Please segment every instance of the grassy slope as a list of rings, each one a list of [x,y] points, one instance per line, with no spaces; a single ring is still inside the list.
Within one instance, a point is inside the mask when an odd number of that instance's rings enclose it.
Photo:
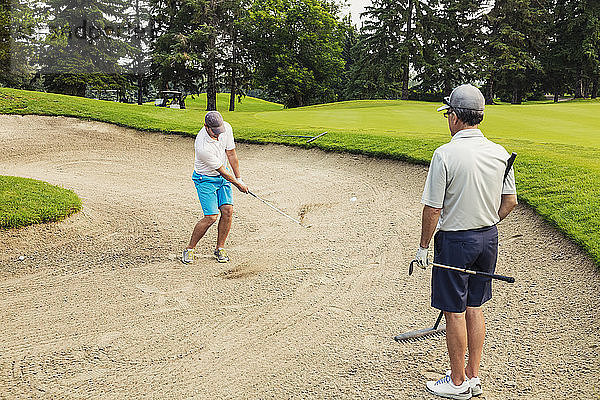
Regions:
[[[600,265],[600,256],[600,179],[600,101],[578,101],[558,104],[542,103],[521,106],[501,105],[488,107],[482,128],[488,137],[519,153],[516,166],[520,198],[530,204],[546,219],[557,226],[585,248]],[[329,150],[354,152],[408,160],[427,164],[435,147],[450,140],[445,119],[434,111],[439,104],[419,102],[395,101],[354,101],[285,110],[279,105],[249,98],[238,105],[234,113],[227,112],[228,95],[220,95],[218,101],[220,111],[234,127],[236,139],[251,142],[275,142],[309,147],[316,146]],[[205,96],[189,99],[187,111],[157,108],[150,105],[138,106],[0,88],[0,113],[66,115],[105,121],[141,129],[183,133],[194,135],[201,126],[205,107]],[[311,135],[324,131],[331,132],[310,145],[305,145],[303,140],[279,136],[283,134]]]
[[[16,228],[37,223],[57,221],[80,210],[82,204],[78,196],[73,192],[41,181],[25,178],[5,176],[0,175],[0,228]]]

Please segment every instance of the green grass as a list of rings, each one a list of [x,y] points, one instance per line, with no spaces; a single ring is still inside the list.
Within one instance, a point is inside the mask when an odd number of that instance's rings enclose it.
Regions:
[[[522,105],[501,105],[489,106],[481,128],[487,136],[519,154],[516,165],[519,199],[529,204],[542,216],[580,244],[600,266],[600,144],[600,101],[577,100],[555,104],[548,102],[534,102]],[[280,143],[305,147],[317,147],[327,150],[366,154],[427,164],[435,148],[450,139],[446,120],[434,110],[440,105],[436,103],[405,101],[351,101],[293,109],[283,109],[280,105],[246,97],[235,112],[227,112],[229,96],[221,93],[218,99],[219,109],[233,126],[237,140],[255,143]],[[0,113],[63,115],[108,122],[140,129],[195,135],[202,125],[205,106],[205,95],[188,100],[188,110],[163,109],[148,105],[138,106],[34,92],[0,89]],[[308,145],[303,140],[281,136],[282,134],[315,135],[324,131],[330,133]]]
[[[4,229],[11,228],[17,228],[38,223],[58,221],[80,210],[81,206],[81,201],[75,193],[66,189],[51,185],[45,182],[32,179],[0,175],[0,228]]]

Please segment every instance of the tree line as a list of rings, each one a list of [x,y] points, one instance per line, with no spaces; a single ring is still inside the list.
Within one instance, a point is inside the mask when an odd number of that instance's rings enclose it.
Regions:
[[[178,90],[188,94],[207,92],[207,109],[215,109],[217,91],[231,92],[230,110],[235,109],[235,99],[249,93],[293,107],[352,99],[406,99],[437,100],[458,84],[469,82],[481,87],[489,104],[498,99],[517,104],[528,99],[538,99],[549,93],[558,101],[561,95],[570,94],[577,98],[597,97],[600,77],[600,0],[373,0],[363,13],[361,27],[354,26],[349,17],[341,17],[341,5],[334,0],[133,0],[0,0],[0,85],[84,96],[87,89],[136,90],[138,104],[153,90]]]

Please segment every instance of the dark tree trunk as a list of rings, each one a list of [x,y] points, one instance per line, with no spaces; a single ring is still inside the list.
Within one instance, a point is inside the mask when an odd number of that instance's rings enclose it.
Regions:
[[[575,93],[574,97],[577,98],[582,98],[584,97],[583,92],[583,74],[581,70],[582,69],[580,69],[575,89]]]
[[[142,105],[143,103],[143,78],[141,74],[139,73],[138,72],[137,79],[137,103],[138,105]]]
[[[521,102],[522,102],[520,89],[518,87],[514,87],[513,90],[513,94],[511,104],[521,104]]]
[[[558,103],[559,101],[559,94],[558,90],[555,90],[554,95],[553,103],[554,101],[554,103]]]
[[[593,99],[597,98],[598,94],[598,88],[600,77],[599,75],[596,75],[593,79],[592,85],[592,89],[590,95],[591,99]]]
[[[136,58],[134,66],[136,70],[137,84],[137,104],[142,106],[143,102],[143,78],[141,70],[141,57],[138,55]],[[139,0],[136,0],[135,3],[136,27],[138,30],[138,35],[135,35],[135,39],[134,42],[138,49],[141,49],[141,42],[139,36],[140,23],[139,16]]]
[[[229,111],[235,111],[235,103],[237,87],[236,86],[236,66],[237,58],[236,60],[237,54],[237,30],[234,29],[232,36],[232,64],[231,71],[230,94],[230,98]]]
[[[217,96],[216,79],[216,32],[212,31],[210,35],[207,52],[208,53],[206,73],[207,75],[207,107],[206,111],[217,111],[217,105],[216,94]],[[210,9],[209,13],[211,24],[214,28],[216,25],[216,0],[211,0],[209,5]]]
[[[406,42],[409,48],[406,54],[406,57],[404,65],[402,81],[402,89],[401,100],[408,100],[409,96],[408,84],[409,84],[410,57],[412,50],[412,22],[413,4],[413,0],[409,0],[408,3],[407,14],[406,18],[407,24],[406,38]]]
[[[494,81],[492,77],[489,77],[487,83],[486,82],[485,97],[485,103],[486,105],[490,105],[494,104],[494,100],[493,102],[494,96]]]

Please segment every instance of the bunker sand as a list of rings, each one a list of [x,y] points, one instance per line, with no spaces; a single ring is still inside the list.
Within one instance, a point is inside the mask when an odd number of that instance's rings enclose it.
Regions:
[[[299,227],[252,197],[235,192],[235,218],[228,243],[231,263],[219,264],[211,256],[217,229],[213,226],[197,248],[200,257],[190,266],[176,260],[201,213],[192,182],[193,138],[139,132],[101,123],[54,117],[0,116],[0,170],[3,174],[35,178],[72,189],[83,199],[83,211],[62,222],[0,232],[0,398],[88,398],[92,399],[181,398],[215,399],[236,398],[364,398],[430,399],[424,388],[424,380],[442,375],[448,365],[443,337],[401,346],[392,340],[397,333],[431,326],[438,312],[429,307],[429,271],[407,276],[408,264],[418,243],[421,205],[419,201],[427,169],[395,161],[278,146],[237,145],[243,175],[251,190],[312,228]],[[584,398],[598,396],[598,367],[600,363],[600,312],[597,306],[600,277],[590,258],[525,207],[520,206],[499,226],[501,246],[497,272],[517,277],[516,284],[494,283],[494,298],[485,306],[488,328],[481,374],[485,399],[554,398]]]

